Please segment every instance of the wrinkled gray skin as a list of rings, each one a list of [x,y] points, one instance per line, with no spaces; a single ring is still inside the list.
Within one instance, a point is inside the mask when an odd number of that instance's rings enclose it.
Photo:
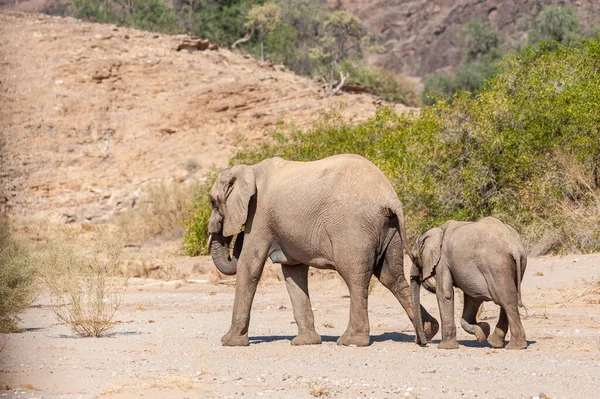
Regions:
[[[419,283],[437,296],[442,326],[442,339],[438,348],[449,349],[458,348],[454,318],[454,295],[453,286],[460,288],[464,294],[464,304],[461,325],[465,331],[476,336],[478,342],[488,341],[493,348],[504,348],[504,339],[510,324],[511,337],[506,349],[523,349],[527,347],[526,337],[520,318],[518,308],[521,304],[520,285],[527,261],[526,252],[518,234],[513,228],[492,217],[487,217],[477,222],[465,222],[449,221],[440,227],[431,229],[419,237],[412,253],[414,262],[411,272],[411,290],[413,294],[413,306],[419,306]],[[477,323],[476,316],[479,308],[484,301],[492,301],[501,307],[499,319],[494,332],[490,335],[490,327],[486,322]]]
[[[367,307],[368,285],[373,274],[395,295],[412,321],[414,319],[409,287],[403,273],[403,246],[408,250],[405,233],[402,206],[388,180],[378,168],[366,159],[355,155],[340,155],[313,162],[292,162],[277,158],[268,159],[252,166],[240,165],[222,170],[210,192],[213,209],[209,224],[210,250],[214,263],[221,272],[230,275],[237,274],[232,323],[228,333],[221,338],[224,346],[249,345],[248,332],[251,306],[266,259],[270,257],[273,262],[281,264],[299,333],[292,341],[292,345],[321,344],[321,337],[316,333],[308,289],[308,267],[337,270],[348,286],[350,295],[350,319],[346,332],[338,339],[338,344],[364,346],[370,343]],[[420,329],[429,339],[438,331],[438,322],[419,306],[419,320],[426,320]],[[229,248],[232,236],[238,234],[232,256]]]

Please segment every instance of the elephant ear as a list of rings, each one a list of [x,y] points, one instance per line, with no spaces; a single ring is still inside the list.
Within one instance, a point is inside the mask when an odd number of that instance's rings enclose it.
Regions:
[[[435,270],[441,258],[441,249],[444,232],[441,228],[434,228],[429,230],[423,235],[419,237],[417,244],[419,249],[422,271],[422,281],[423,281],[435,274]]]
[[[246,165],[237,165],[223,172],[219,179],[221,182],[219,195],[224,198],[223,221],[223,236],[226,237],[232,236],[242,231],[242,226],[246,223],[248,216],[248,208],[250,199],[256,192],[256,183],[254,174],[251,168]]]

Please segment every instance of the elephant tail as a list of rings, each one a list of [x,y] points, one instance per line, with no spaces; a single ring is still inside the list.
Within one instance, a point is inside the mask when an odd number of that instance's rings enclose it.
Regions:
[[[522,302],[521,293],[521,284],[522,280],[527,264],[527,256],[524,252],[515,256],[517,272],[517,282],[518,304],[519,306],[525,308]]]
[[[405,218],[402,206],[399,202],[396,206],[390,208],[390,210],[395,217],[397,225],[396,227],[400,235],[403,247],[407,253],[412,262],[414,263],[413,255],[411,253],[407,237],[406,231]]]

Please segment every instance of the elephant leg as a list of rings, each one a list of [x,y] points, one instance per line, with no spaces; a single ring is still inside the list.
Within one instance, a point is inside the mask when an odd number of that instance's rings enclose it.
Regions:
[[[340,273],[348,287],[350,296],[350,314],[348,327],[344,333],[337,341],[338,345],[345,345],[368,346],[370,343],[370,329],[368,315],[368,286],[372,275],[372,271],[364,272]]]
[[[508,319],[505,310],[501,307],[498,321],[494,331],[488,338],[488,342],[492,347],[497,348],[504,348],[504,341],[508,328]]]
[[[312,310],[308,289],[308,273],[309,267],[306,265],[282,265],[282,271],[286,282],[286,286],[291,300],[294,316],[298,329],[298,335],[290,341],[292,345],[300,345],[321,344],[321,336],[315,331],[314,322],[314,316]]]
[[[259,280],[261,276],[267,256],[268,246],[257,251],[249,250],[242,253],[238,262],[236,281],[236,285],[231,326],[227,334],[222,337],[221,342],[223,346],[245,346],[249,345],[248,330],[250,319],[250,313],[252,304]]]
[[[400,303],[406,312],[410,320],[414,323],[414,317],[411,300],[409,285],[404,275],[402,246],[399,235],[396,233],[387,249],[382,266],[375,269],[375,275],[379,280],[396,298]],[[428,341],[432,339],[439,329],[439,324],[435,318],[429,314],[425,308],[421,305],[421,313],[424,326],[424,331]]]
[[[515,298],[514,304],[512,303],[507,306],[506,312],[508,319],[510,330],[511,336],[508,344],[505,349],[526,349],[528,345],[526,338],[525,331],[522,325],[519,314],[517,301]]]
[[[454,317],[454,299],[453,282],[451,274],[447,267],[444,267],[438,264],[436,297],[437,297],[439,307],[442,326],[442,339],[438,347],[441,349],[458,349],[458,344],[456,338],[456,327]]]
[[[488,323],[482,322],[477,324],[476,316],[479,309],[483,301],[483,300],[474,298],[464,293],[464,303],[463,312],[461,320],[461,327],[468,333],[476,336],[478,342],[484,342],[490,334],[490,327]]]
[[[511,337],[506,349],[526,349],[527,343],[524,329],[521,322],[518,310],[518,294],[513,279],[509,276],[501,275],[494,278],[495,284],[492,288],[492,296],[497,304],[501,307],[500,317],[494,333],[488,341],[493,347],[500,347],[504,346],[504,340],[508,327],[510,327]]]

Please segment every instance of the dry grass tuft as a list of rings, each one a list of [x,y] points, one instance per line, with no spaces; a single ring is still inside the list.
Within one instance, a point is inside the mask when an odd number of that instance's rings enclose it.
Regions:
[[[118,277],[122,272],[123,265],[120,259],[122,244],[119,237],[110,238],[99,233],[95,238],[95,247],[91,256],[86,256],[80,253],[70,246],[60,242],[51,244],[49,249],[39,255],[39,263],[40,273],[44,282],[50,293],[54,312],[59,319],[70,326],[73,331],[83,337],[100,337],[114,326],[112,320],[120,305],[122,294],[125,288],[126,279]]]
[[[174,182],[162,182],[157,184],[147,185],[142,191],[137,206],[122,213],[118,217],[117,224],[122,228],[125,240],[132,243],[138,243],[153,237],[176,238],[181,237],[184,231],[183,224],[189,217],[192,210],[194,193],[198,184],[194,183],[187,184]]]
[[[526,242],[531,256],[543,255],[554,252],[558,249],[564,253],[580,253],[597,252],[600,248],[600,189],[596,170],[593,163],[586,163],[574,162],[575,155],[559,151],[555,154],[559,165],[556,171],[548,171],[545,186],[547,191],[558,190],[564,194],[562,198],[552,203],[543,204],[546,209],[553,209],[554,214],[544,217],[538,217],[533,220],[522,233],[527,238]]]
[[[586,281],[583,281],[584,290],[584,294],[582,295],[600,295],[600,276],[599,276]]]
[[[156,389],[162,390],[163,389],[176,389],[182,391],[187,392],[193,389],[194,385],[192,379],[188,377],[173,376],[169,376],[164,378],[154,380],[150,387]]]
[[[326,381],[320,380],[310,381],[309,386],[310,394],[314,397],[328,397],[330,394],[330,390],[328,385]]]
[[[27,248],[12,237],[9,228],[8,223],[0,219],[0,333],[18,332],[21,329],[17,326],[18,314],[27,308],[33,300],[35,295],[35,269],[33,260]]]
[[[19,388],[22,389],[30,391],[39,391],[41,390],[37,388],[33,385],[29,383],[27,383],[19,385]]]

